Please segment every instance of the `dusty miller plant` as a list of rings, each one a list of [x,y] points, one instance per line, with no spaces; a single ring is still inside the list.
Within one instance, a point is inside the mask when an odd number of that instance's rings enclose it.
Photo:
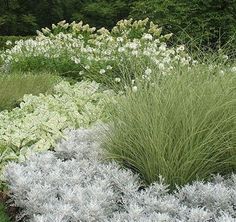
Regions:
[[[103,162],[103,155],[100,145],[103,133],[107,126],[98,125],[92,128],[67,131],[66,134],[68,139],[62,140],[57,146],[54,152],[49,151],[32,155],[29,160],[23,163],[10,163],[6,169],[5,175],[10,189],[13,204],[21,208],[22,212],[18,217],[33,222],[87,222],[100,221],[133,222],[137,221],[148,222],[154,221],[177,222],[187,221],[196,222],[211,221],[219,222],[226,221],[231,222],[235,221],[236,215],[236,176],[234,175],[227,179],[217,176],[210,182],[205,183],[197,181],[191,185],[187,185],[181,188],[177,188],[175,193],[168,193],[168,186],[164,184],[162,179],[154,184],[144,189],[138,175],[134,175],[130,170],[124,169],[114,162]]]

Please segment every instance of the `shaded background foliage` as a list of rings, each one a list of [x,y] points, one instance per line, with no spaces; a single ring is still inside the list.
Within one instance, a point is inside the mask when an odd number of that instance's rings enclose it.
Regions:
[[[137,0],[133,5],[131,9],[130,16],[134,18],[144,18],[148,17],[152,20],[158,23],[163,27],[165,31],[174,33],[176,37],[175,40],[185,43],[189,41],[198,45],[205,45],[214,48],[219,45],[225,45],[228,41],[232,41],[236,32],[236,0],[160,0]]]
[[[56,23],[61,20],[73,21],[74,20],[79,21],[81,20],[94,26],[100,27],[104,26],[110,28],[119,20],[123,18],[128,17],[130,9],[130,3],[133,1],[125,0],[95,0],[97,1],[89,0],[39,0],[0,0],[0,31],[1,35],[31,35],[35,33],[35,30],[47,26],[51,26],[52,23]]]
[[[140,19],[148,17],[159,24],[164,27],[164,32],[171,32],[175,34],[174,41],[180,43],[186,43],[190,42],[195,45],[209,46],[215,48],[220,45],[224,45],[229,41],[234,41],[236,30],[236,0],[144,0],[38,0],[0,0],[0,35],[34,35],[36,30],[45,27],[64,19],[70,22],[74,20],[78,21],[82,20],[92,26],[100,27],[104,26],[110,29],[119,20],[125,18],[132,17],[136,19]]]

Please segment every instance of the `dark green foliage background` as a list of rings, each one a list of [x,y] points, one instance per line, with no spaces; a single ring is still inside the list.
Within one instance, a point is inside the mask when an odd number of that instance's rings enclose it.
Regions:
[[[163,26],[165,32],[171,32],[175,34],[173,40],[182,43],[186,43],[191,42],[191,44],[209,46],[216,49],[216,46],[223,45],[230,40],[234,41],[236,30],[236,0],[25,0],[0,0],[0,35],[34,35],[36,30],[45,27],[64,19],[70,22],[74,20],[78,21],[82,20],[92,26],[100,27],[104,26],[110,29],[119,19],[131,17],[136,19],[140,19],[148,17]]]
[[[73,21],[74,20],[78,21],[81,20],[95,26],[99,27],[104,26],[110,28],[119,20],[128,16],[130,9],[130,3],[133,1],[125,0],[57,0],[0,0],[0,35],[31,35],[35,33],[35,30],[47,26],[51,26],[52,23],[56,23],[61,20]]]
[[[130,17],[137,18],[144,18],[148,17],[152,20],[157,22],[162,26],[163,26],[166,32],[171,32],[175,34],[175,40],[186,43],[190,41],[192,44],[210,46],[212,49],[219,45],[223,45],[230,41],[234,41],[236,30],[236,0],[144,0],[137,0],[133,5],[130,13]]]

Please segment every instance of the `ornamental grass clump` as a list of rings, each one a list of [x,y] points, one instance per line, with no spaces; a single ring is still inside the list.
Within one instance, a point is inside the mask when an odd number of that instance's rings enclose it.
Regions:
[[[226,174],[236,170],[236,78],[235,73],[231,72],[223,74],[218,72],[211,72],[207,65],[197,65],[189,69],[182,68],[168,76],[160,76],[153,71],[158,77],[155,81],[151,82],[141,81],[137,82],[135,88],[127,92],[127,96],[119,101],[120,105],[114,114],[112,131],[110,130],[104,143],[104,147],[107,153],[107,158],[117,161],[140,175],[147,185],[159,180],[157,178],[161,175],[173,190],[176,185],[181,185],[192,182],[197,179],[206,179],[212,174],[218,173]]]
[[[58,76],[48,73],[26,73],[16,72],[18,73],[13,73],[9,75],[6,75],[2,73],[0,73],[0,111],[5,110],[5,109],[10,110],[16,107],[20,103],[20,99],[26,94],[30,94],[37,95],[40,93],[44,93],[50,91],[54,85],[58,83],[60,79],[59,78]]]

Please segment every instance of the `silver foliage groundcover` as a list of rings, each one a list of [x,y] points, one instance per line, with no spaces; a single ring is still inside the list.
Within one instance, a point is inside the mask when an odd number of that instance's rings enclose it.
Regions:
[[[231,222],[236,221],[236,175],[232,175],[229,179],[224,179],[219,176],[215,177],[212,182],[205,183],[199,182],[179,188],[174,194],[168,194],[168,188],[163,182],[159,182],[145,189],[140,189],[141,185],[138,176],[114,163],[106,163],[101,161],[101,151],[100,147],[101,135],[105,128],[101,125],[88,129],[71,130],[67,132],[67,139],[60,142],[56,148],[56,152],[47,151],[40,154],[34,154],[29,160],[24,163],[19,164],[15,163],[10,163],[6,170],[6,179],[9,184],[14,204],[22,209],[22,214],[18,216],[26,221],[39,222],[85,222],[102,221],[106,222],[110,221],[119,222],[152,222],[183,222],[187,221],[192,222],[201,222],[205,221],[214,222]]]

